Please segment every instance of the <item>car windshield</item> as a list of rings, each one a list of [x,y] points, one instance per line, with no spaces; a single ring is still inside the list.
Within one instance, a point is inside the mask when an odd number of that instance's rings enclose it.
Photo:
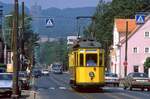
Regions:
[[[21,73],[20,72],[19,77],[27,77],[27,75],[23,73]]]
[[[12,74],[0,74],[0,80],[12,80],[13,76]]]
[[[49,71],[47,70],[42,70],[45,71]]]
[[[145,77],[148,77],[148,75],[144,73],[133,73],[133,77],[143,77],[141,78]]]
[[[53,65],[54,66],[51,68],[55,69],[59,69],[63,67],[60,65]]]
[[[117,74],[110,73],[106,73],[105,76],[108,77],[118,77]]]

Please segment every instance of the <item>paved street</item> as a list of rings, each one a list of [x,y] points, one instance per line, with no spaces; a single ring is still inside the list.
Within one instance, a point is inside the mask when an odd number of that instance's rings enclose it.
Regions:
[[[149,99],[150,95],[150,92],[147,92],[146,90],[142,92],[142,91],[137,89],[133,91],[125,90],[121,89],[123,88],[109,87],[104,87],[103,90],[89,90],[91,89],[76,91],[71,88],[70,87],[68,83],[69,81],[69,75],[65,73],[66,74],[59,75],[61,74],[56,74],[50,73],[50,76],[44,76],[40,78],[38,78],[35,82],[36,95],[36,99]]]

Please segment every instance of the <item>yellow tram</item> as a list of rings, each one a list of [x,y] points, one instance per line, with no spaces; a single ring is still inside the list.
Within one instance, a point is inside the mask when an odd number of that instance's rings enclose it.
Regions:
[[[80,87],[78,88],[85,87],[103,87],[105,83],[104,78],[104,49],[102,49],[101,44],[93,40],[80,40],[78,43],[74,44],[72,48],[69,53],[69,68],[71,75],[70,81],[70,85],[74,88],[75,87]]]

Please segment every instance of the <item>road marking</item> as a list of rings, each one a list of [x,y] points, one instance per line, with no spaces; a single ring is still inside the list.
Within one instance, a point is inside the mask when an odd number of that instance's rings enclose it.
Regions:
[[[56,89],[53,87],[48,88],[51,90],[52,90]]]
[[[68,88],[64,87],[59,87],[59,89],[60,89],[64,90]]]
[[[113,89],[111,90],[115,89],[116,91],[116,89],[119,90],[123,90],[123,88],[117,87],[105,87],[102,89],[107,90]]]
[[[44,90],[44,88],[39,88],[38,91],[40,91]]]

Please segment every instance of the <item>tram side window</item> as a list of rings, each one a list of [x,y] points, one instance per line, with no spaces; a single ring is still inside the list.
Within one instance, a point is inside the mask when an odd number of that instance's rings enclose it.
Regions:
[[[80,66],[83,66],[84,63],[83,54],[80,54]]]
[[[86,62],[87,66],[97,66],[97,54],[86,54]]]
[[[102,66],[102,62],[103,56],[101,52],[99,57],[100,61],[99,59],[100,66]]]

